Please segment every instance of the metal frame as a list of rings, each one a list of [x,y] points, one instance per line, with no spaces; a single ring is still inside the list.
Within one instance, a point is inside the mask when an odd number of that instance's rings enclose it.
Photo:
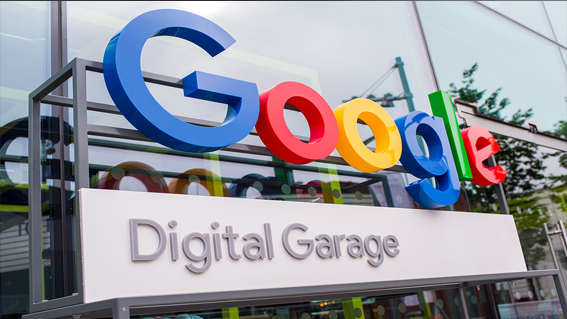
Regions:
[[[88,135],[106,136],[148,141],[147,137],[137,131],[112,127],[87,125],[87,110],[119,114],[115,106],[89,102],[86,98],[86,71],[102,72],[102,63],[78,59],[74,59],[30,94],[29,144],[30,270],[30,314],[24,318],[54,318],[87,313],[91,317],[111,315],[119,319],[128,318],[130,314],[141,314],[187,309],[195,310],[242,305],[251,305],[303,301],[316,298],[381,295],[410,292],[440,288],[461,288],[466,286],[545,276],[553,276],[563,309],[567,309],[566,293],[559,270],[533,271],[527,272],[427,279],[387,282],[376,282],[340,285],[232,292],[226,293],[195,294],[134,298],[120,298],[83,305],[82,282],[81,246],[77,245],[76,255],[77,283],[78,291],[72,295],[47,301],[43,299],[41,253],[41,167],[40,104],[45,103],[74,108],[74,134],[75,158],[74,169],[76,189],[89,187]],[[272,156],[266,147],[243,144],[236,144],[224,149],[230,151]],[[182,84],[177,79],[143,72],[145,80],[152,83],[180,88]],[[73,82],[73,99],[48,94],[71,78]],[[317,167],[306,167],[271,161],[271,165],[290,169],[317,170]],[[382,175],[344,171],[348,175],[359,175],[366,178],[383,179]],[[321,161],[336,164],[346,164],[342,158],[335,156],[329,156]],[[75,242],[80,243],[79,215],[75,213]],[[203,121],[186,118],[187,122],[208,125],[214,125]],[[397,166],[389,170],[399,172],[407,172],[401,167]],[[265,161],[247,159],[246,161]]]
[[[86,71],[103,73],[102,63],[76,58],[57,72],[29,95],[29,198],[30,252],[30,299],[29,304],[31,313],[82,303],[82,271],[80,245],[75,245],[76,279],[77,292],[65,297],[48,300],[43,299],[41,216],[41,142],[40,105],[44,103],[58,106],[74,108],[74,177],[76,190],[90,187],[88,151],[89,140],[88,135],[144,141],[153,141],[135,130],[95,125],[89,125],[87,121],[87,111],[90,110],[113,114],[121,114],[115,106],[86,101]],[[238,143],[224,148],[223,150],[241,153],[274,156],[266,147]],[[182,82],[175,78],[144,72],[142,73],[146,82],[182,89]],[[319,167],[308,167],[280,162],[249,159],[240,159],[239,162],[253,163],[289,169],[309,171],[318,171]],[[344,175],[368,178],[383,182],[387,186],[387,177],[379,174],[370,174],[345,170],[339,172]],[[73,99],[50,94],[72,78]],[[74,243],[80,243],[80,216],[74,212]],[[328,156],[318,162],[342,165],[348,165],[340,156]],[[208,126],[213,126],[217,123],[189,118],[181,118],[189,123]],[[202,156],[164,149],[163,153],[187,156]],[[408,173],[402,166],[397,165],[385,170]],[[387,190],[386,197],[388,205],[393,205],[391,194]],[[237,157],[222,156],[229,160],[235,162]],[[99,146],[109,146],[105,141],[99,140]],[[258,135],[253,130],[251,135]],[[286,109],[295,109],[290,106]]]
[[[559,271],[561,268],[561,264],[558,260],[553,243],[551,236],[554,235],[560,235],[560,240],[563,250],[567,255],[567,232],[563,220],[560,220],[558,224],[555,226],[555,230],[550,231],[547,223],[544,223],[544,228],[549,246],[552,257],[554,264]],[[558,275],[562,278],[563,282],[565,282],[563,274],[560,270]]]
[[[29,284],[30,298],[29,305],[31,313],[80,303],[83,301],[82,294],[82,268],[80,263],[81,249],[80,245],[76,245],[75,259],[77,264],[76,270],[77,278],[77,292],[69,296],[47,301],[43,299],[42,256],[41,164],[41,136],[40,107],[42,99],[72,77],[73,87],[74,122],[76,127],[74,131],[75,155],[74,171],[76,189],[89,187],[87,123],[86,92],[86,64],[84,60],[75,59],[57,72],[29,95],[29,149],[28,153],[29,181],[29,218],[30,280]],[[75,243],[80,243],[79,214],[74,212]]]
[[[253,306],[299,302],[322,299],[375,296],[384,295],[412,293],[425,290],[446,289],[460,289],[461,293],[465,287],[490,284],[500,282],[548,276],[553,276],[562,309],[567,309],[566,292],[557,270],[541,270],[512,273],[449,277],[428,279],[391,281],[372,282],[311,287],[304,287],[277,289],[269,289],[216,293],[173,295],[127,298],[119,298],[86,304],[71,306],[24,315],[25,319],[78,318],[84,316],[91,318],[111,317],[115,319],[125,319],[135,315],[145,315],[168,312],[207,310],[240,306]],[[464,311],[464,318],[468,318],[468,314]]]

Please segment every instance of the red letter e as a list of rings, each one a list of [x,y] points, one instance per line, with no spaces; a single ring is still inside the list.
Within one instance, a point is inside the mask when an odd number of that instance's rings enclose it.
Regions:
[[[479,126],[473,126],[461,131],[462,136],[473,176],[471,180],[474,184],[483,187],[501,183],[505,180],[507,173],[500,165],[489,168],[486,167],[482,162],[494,154],[500,151],[500,148],[497,142],[490,132],[483,127]]]

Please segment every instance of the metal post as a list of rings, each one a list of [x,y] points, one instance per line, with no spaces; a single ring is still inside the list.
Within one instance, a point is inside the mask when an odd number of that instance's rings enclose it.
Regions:
[[[503,187],[502,184],[497,184],[495,185],[494,185],[500,206],[500,207],[502,214],[506,214],[509,215],[510,213],[509,209],[505,195],[505,192]],[[490,156],[487,160],[488,166],[493,167],[497,165],[496,161],[494,157],[495,156]]]
[[[563,247],[565,251],[565,252],[567,256],[567,234],[564,222],[563,220],[559,220],[559,226],[561,231],[562,237],[562,241]]]
[[[29,104],[28,133],[28,195],[29,243],[29,301],[30,307],[36,302],[43,301],[43,279],[42,252],[41,187],[42,176],[41,165],[41,129],[40,106],[40,101],[35,99],[30,98]]]
[[[73,70],[73,90],[74,122],[75,127],[74,132],[74,171],[75,181],[74,216],[75,238],[76,256],[75,254],[77,291],[82,296],[82,277],[80,225],[79,202],[78,191],[82,188],[89,188],[90,184],[89,179],[89,165],[88,154],[87,113],[86,76],[86,65],[84,60],[79,59],[75,59],[75,67]]]
[[[400,77],[404,92],[404,97],[406,98],[408,109],[410,113],[415,111],[415,107],[413,101],[413,95],[410,90],[404,68],[404,64],[401,57],[396,57],[396,61],[395,65],[399,72]],[[418,139],[418,144],[425,155],[427,156],[428,152],[424,144],[424,139]],[[430,177],[430,182],[433,183],[433,181]],[[454,210],[453,209],[451,204],[450,210]]]
[[[555,266],[558,271],[559,275],[564,283],[563,273],[562,273],[560,264],[558,261],[550,235],[555,234],[557,233],[555,232],[551,233],[549,230],[548,226],[545,222],[544,225],[544,229],[546,233],[547,238],[551,253]]]
[[[400,57],[396,57],[396,62],[395,64],[399,72],[404,92],[404,95],[406,99],[409,111],[410,112],[416,111],[413,102],[413,96],[410,90],[404,68],[404,64]]]
[[[72,242],[68,236],[71,232],[67,229],[71,226],[67,224],[68,209],[66,204],[67,198],[68,181],[66,166],[69,160],[69,155],[64,142],[65,130],[65,124],[68,123],[68,109],[57,105],[51,105],[52,113],[58,120],[58,126],[57,130],[60,137],[60,141],[58,145],[57,150],[52,156],[53,164],[58,163],[59,177],[58,185],[56,180],[53,187],[49,191],[56,194],[56,188],[59,185],[59,193],[56,200],[60,202],[60,210],[52,213],[59,216],[60,224],[53,228],[54,247],[52,247],[55,251],[60,250],[62,254],[56,254],[52,261],[56,270],[56,297],[67,296],[71,294],[74,289],[74,282],[70,277],[73,273],[72,267],[70,267],[69,261],[73,259],[69,255],[73,248]],[[66,2],[60,1],[51,1],[50,6],[51,22],[51,74],[53,75],[67,63],[67,41]],[[67,85],[61,85],[51,92],[60,96],[67,96]]]
[[[274,167],[274,173],[278,181],[278,182],[285,183],[291,188],[295,181],[294,180],[293,170],[285,167],[285,162],[275,156],[272,156],[273,163],[274,162],[282,163],[282,167]],[[293,191],[287,195],[282,192],[282,199],[287,200],[297,201],[296,193]]]
[[[123,302],[121,302],[121,299],[116,299],[114,304],[112,308],[113,319],[130,319],[130,317],[129,306]]]
[[[381,180],[383,187],[384,193],[386,198],[387,207],[395,207],[394,204],[393,197],[392,199],[392,194],[387,175],[383,175],[385,176],[381,176]]]
[[[417,7],[416,1],[412,1],[412,6],[413,4],[414,11],[418,24],[422,41],[423,43],[429,64],[435,86],[438,91],[439,89],[439,85],[436,74],[433,64],[430,51],[424,31],[423,26],[419,12],[418,8]]]
[[[469,314],[466,302],[465,288],[463,287],[461,287],[458,289],[459,293],[459,308],[461,316],[462,319],[470,319]]]
[[[559,274],[562,272],[559,269],[557,275],[553,275],[553,279],[556,287],[556,292],[557,290],[559,300],[562,308],[562,313],[563,311],[564,315],[567,309],[567,294],[565,290],[564,283],[562,279]]]

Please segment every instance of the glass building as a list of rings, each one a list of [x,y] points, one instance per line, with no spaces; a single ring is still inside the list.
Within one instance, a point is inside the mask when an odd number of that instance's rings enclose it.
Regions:
[[[483,188],[461,181],[461,195],[455,204],[438,210],[513,215],[528,270],[560,269],[561,278],[567,279],[567,238],[564,222],[567,218],[567,1],[559,1],[395,2],[128,2],[0,1],[0,319],[20,318],[30,312],[28,186],[32,177],[41,180],[41,296],[44,301],[72,296],[77,292],[75,227],[75,131],[72,80],[65,82],[42,101],[40,111],[41,173],[30,177],[28,165],[29,94],[74,59],[87,60],[86,87],[88,106],[88,181],[90,188],[303,202],[324,205],[345,205],[421,209],[403,188],[417,179],[400,165],[374,173],[363,173],[349,166],[335,150],[328,158],[303,165],[286,164],[268,151],[255,131],[237,144],[214,152],[200,154],[175,151],[142,137],[116,109],[105,85],[101,64],[108,41],[132,19],[148,11],[167,8],[192,12],[215,22],[235,38],[237,43],[213,59],[193,43],[172,37],[153,37],[145,43],[141,58],[142,70],[165,81],[147,81],[148,90],[166,110],[182,120],[201,126],[220,126],[227,114],[227,105],[183,97],[178,81],[195,70],[256,83],[260,93],[288,80],[303,83],[322,95],[332,109],[357,97],[372,99],[384,107],[394,119],[416,110],[432,114],[428,94],[442,89],[452,94],[461,129],[478,122],[492,132],[502,149],[486,166],[502,165],[509,175],[503,183]],[[237,303],[201,304],[129,314],[135,319],[227,319],[494,318],[562,318],[563,314],[552,277],[545,276],[467,286],[405,289],[378,294],[366,293],[280,300],[260,299]],[[309,141],[309,123],[301,112],[289,104],[283,115],[290,130],[299,140]],[[377,147],[372,130],[363,122],[357,124],[360,138],[371,151]],[[102,313],[73,318],[109,317],[113,314]]]

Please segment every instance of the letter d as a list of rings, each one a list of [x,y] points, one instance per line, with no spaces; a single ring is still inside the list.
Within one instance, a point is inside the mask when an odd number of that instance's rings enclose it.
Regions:
[[[147,219],[130,219],[130,231],[131,253],[131,257],[132,261],[146,261],[153,260],[159,257],[164,251],[166,247],[165,233],[163,228],[158,224],[154,221]],[[154,228],[158,234],[159,239],[159,243],[158,247],[156,251],[150,254],[146,255],[141,255],[139,252],[138,229],[138,225],[146,225]]]

